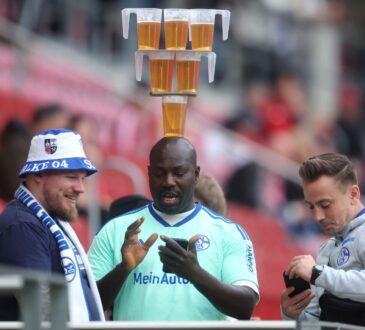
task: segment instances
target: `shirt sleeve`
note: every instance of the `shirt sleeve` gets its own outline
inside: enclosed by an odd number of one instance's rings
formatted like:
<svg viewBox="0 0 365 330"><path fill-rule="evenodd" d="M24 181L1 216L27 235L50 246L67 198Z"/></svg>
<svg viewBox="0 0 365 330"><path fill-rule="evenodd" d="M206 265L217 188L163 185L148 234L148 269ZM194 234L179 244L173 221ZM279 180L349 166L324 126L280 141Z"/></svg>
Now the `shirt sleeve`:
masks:
<svg viewBox="0 0 365 330"><path fill-rule="evenodd" d="M321 274L316 281L316 285L322 287L336 296L340 298L345 298L360 302L365 302L365 270L350 270L334 269L328 266L324 266L324 268Z"/></svg>
<svg viewBox="0 0 365 330"><path fill-rule="evenodd" d="M111 222L102 228L99 232L94 239L88 252L88 259L92 270L96 279L99 280L112 270L115 266L113 255L114 251L111 238Z"/></svg>
<svg viewBox="0 0 365 330"><path fill-rule="evenodd" d="M251 283L251 285L246 285L252 288L258 293L259 291L256 268L256 264L252 242L246 232L237 224L231 224L231 230L225 237L223 251L223 261L222 274L223 282L230 284L240 282Z"/></svg>
<svg viewBox="0 0 365 330"><path fill-rule="evenodd" d="M355 246L354 252L355 258L359 261L359 265L361 265L362 269L335 269L325 264L319 257L317 261L318 264L324 264L324 268L320 276L316 280L315 284L340 298L345 298L360 302L365 302L365 271L364 267L365 263L365 245L362 240L358 239Z"/></svg>
<svg viewBox="0 0 365 330"><path fill-rule="evenodd" d="M22 223L11 225L4 231L0 237L0 262L11 266L15 266L43 271L52 272L52 267L50 247L50 236L45 233L44 228L35 224L25 222Z"/></svg>

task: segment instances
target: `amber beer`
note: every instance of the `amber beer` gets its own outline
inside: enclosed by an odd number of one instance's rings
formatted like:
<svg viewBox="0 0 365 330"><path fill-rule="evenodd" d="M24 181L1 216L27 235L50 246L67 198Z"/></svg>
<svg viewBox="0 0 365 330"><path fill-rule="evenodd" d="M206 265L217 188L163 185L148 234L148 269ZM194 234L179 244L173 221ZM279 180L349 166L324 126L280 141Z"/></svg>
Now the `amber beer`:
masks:
<svg viewBox="0 0 365 330"><path fill-rule="evenodd" d="M177 91L180 93L197 93L198 88L199 84L200 70L200 60L176 60L176 75Z"/></svg>
<svg viewBox="0 0 365 330"><path fill-rule="evenodd" d="M173 59L149 59L150 71L150 89L152 93L158 93L171 92L172 88L173 74L174 63Z"/></svg>
<svg viewBox="0 0 365 330"><path fill-rule="evenodd" d="M138 46L139 49L159 49L160 32L161 24L160 22L146 22L142 21L137 23Z"/></svg>
<svg viewBox="0 0 365 330"><path fill-rule="evenodd" d="M174 103L170 101L163 101L162 105L163 107L163 126L164 136L184 136L185 123L186 115L187 103Z"/></svg>
<svg viewBox="0 0 365 330"><path fill-rule="evenodd" d="M169 50L185 50L187 42L188 24L188 20L168 20L170 21L165 21L164 25L165 29L165 48Z"/></svg>
<svg viewBox="0 0 365 330"><path fill-rule="evenodd" d="M214 25L215 24L211 24L200 23L196 24L191 24L191 34L192 32L191 41L192 49L195 50L201 50L205 51L205 50L209 51L212 50L213 43Z"/></svg>

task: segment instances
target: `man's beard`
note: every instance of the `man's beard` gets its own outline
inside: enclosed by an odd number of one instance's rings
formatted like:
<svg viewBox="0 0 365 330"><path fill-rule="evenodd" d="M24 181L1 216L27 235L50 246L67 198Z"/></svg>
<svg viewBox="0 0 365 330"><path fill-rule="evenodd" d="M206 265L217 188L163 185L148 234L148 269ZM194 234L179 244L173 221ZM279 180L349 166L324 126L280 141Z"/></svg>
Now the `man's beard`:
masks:
<svg viewBox="0 0 365 330"><path fill-rule="evenodd" d="M68 208L61 207L58 205L52 205L52 203L51 203L48 211L49 215L53 218L58 218L61 220L68 222L72 222L78 215L78 211L76 207L77 206L71 206Z"/></svg>

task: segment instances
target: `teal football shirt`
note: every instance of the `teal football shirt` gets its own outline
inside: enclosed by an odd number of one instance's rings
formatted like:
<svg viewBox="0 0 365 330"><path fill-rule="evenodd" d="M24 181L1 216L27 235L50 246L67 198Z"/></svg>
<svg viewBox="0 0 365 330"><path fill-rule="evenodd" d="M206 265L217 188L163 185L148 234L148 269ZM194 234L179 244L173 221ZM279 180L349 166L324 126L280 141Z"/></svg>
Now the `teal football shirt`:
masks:
<svg viewBox="0 0 365 330"><path fill-rule="evenodd" d="M198 261L201 267L221 281L227 284L240 283L247 283L258 293L258 286L255 259L252 244L246 232L237 224L217 214L197 203L194 211L181 221L171 226L160 217L153 208L151 204L116 218L107 223L96 236L90 248L88 255L92 269L97 280L101 279L121 262L121 248L127 227L139 218L144 217L139 238L143 242L153 233L174 238L182 238L189 239L197 234L201 236L196 244ZM216 309L188 280L181 278L174 274L166 273L162 271L163 266L158 255L158 246L165 243L159 238L151 248L143 261L131 272L115 300L113 316L115 320L226 320L226 316Z"/></svg>

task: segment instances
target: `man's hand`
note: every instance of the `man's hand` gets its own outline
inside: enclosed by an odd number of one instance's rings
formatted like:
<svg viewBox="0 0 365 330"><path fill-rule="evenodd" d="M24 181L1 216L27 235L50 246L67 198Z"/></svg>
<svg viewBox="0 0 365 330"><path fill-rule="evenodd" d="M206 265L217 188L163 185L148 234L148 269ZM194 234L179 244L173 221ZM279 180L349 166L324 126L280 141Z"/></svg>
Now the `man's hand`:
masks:
<svg viewBox="0 0 365 330"><path fill-rule="evenodd" d="M281 298L281 307L284 314L293 319L297 319L300 313L307 307L314 295L310 289L308 289L292 297L288 296L294 291L294 287L290 287L285 289L282 293ZM300 277L308 282L310 281L313 266L315 265L315 261L311 255L302 255L298 256L295 256L290 262L286 270L286 274L290 277L288 278Z"/></svg>
<svg viewBox="0 0 365 330"><path fill-rule="evenodd" d="M298 256L295 256L291 261L288 266L286 270L286 274L291 278L296 277L300 277L306 281L309 282L312 274L312 269L314 265L315 267L315 262L314 258L310 255L302 255Z"/></svg>
<svg viewBox="0 0 365 330"><path fill-rule="evenodd" d="M177 242L167 236L161 235L160 237L166 244L166 246L159 246L159 254L161 262L171 270L172 272L181 277L189 280L189 277L199 268L199 264L197 259L196 252L195 243L201 238L197 235L189 239L189 247L188 251L184 250Z"/></svg>
<svg viewBox="0 0 365 330"><path fill-rule="evenodd" d="M154 244L158 237L156 233L152 234L146 241L143 245L138 239L138 235L141 230L140 227L144 220L143 216L129 226L125 234L125 239L121 249L122 257L122 263L127 268L125 269L129 272L135 268L139 264L143 261L148 252L150 247Z"/></svg>
<svg viewBox="0 0 365 330"><path fill-rule="evenodd" d="M121 249L122 258L122 262L97 282L98 287L104 310L110 309L115 301L117 296L130 273L144 258L147 254L149 249L157 239L157 234L155 233L148 238L144 244L141 244L138 240L138 234L141 230L140 227L144 220L143 218L139 218L127 228L125 235L125 239Z"/></svg>
<svg viewBox="0 0 365 330"><path fill-rule="evenodd" d="M287 316L293 319L297 319L300 313L307 307L314 295L310 289L308 289L292 297L288 295L294 291L294 287L289 287L284 290L281 295L281 308L283 313Z"/></svg>

